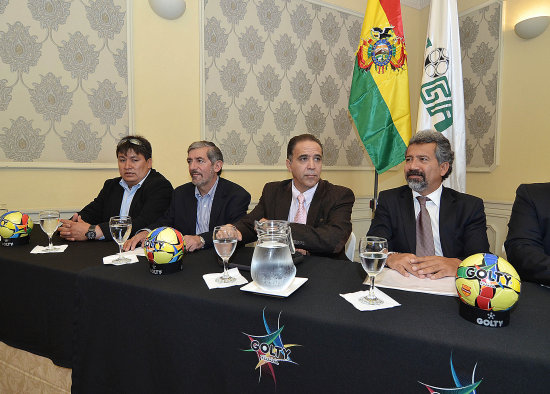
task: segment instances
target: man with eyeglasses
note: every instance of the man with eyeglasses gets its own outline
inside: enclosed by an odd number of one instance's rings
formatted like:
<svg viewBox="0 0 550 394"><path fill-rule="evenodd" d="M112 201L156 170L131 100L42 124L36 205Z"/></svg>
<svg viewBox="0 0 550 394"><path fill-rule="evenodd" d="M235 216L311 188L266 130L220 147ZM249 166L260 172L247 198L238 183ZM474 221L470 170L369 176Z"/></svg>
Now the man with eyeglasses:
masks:
<svg viewBox="0 0 550 394"><path fill-rule="evenodd" d="M170 204L173 188L170 182L161 174L152 168L152 151L151 144L142 136L128 136L121 139L116 148L116 153L120 177L107 180L96 198L79 212L74 214L70 220L63 219L59 232L64 239L71 241L100 240L112 240L109 228L109 219L113 216L132 216L132 234L158 218Z"/></svg>
<svg viewBox="0 0 550 394"><path fill-rule="evenodd" d="M163 226L169 226L175 228L183 234L186 251L191 252L213 246L212 235L214 227L237 220L246 214L250 200L250 194L243 188L237 184L220 177L223 165L223 155L219 148L211 141L198 141L191 144L188 149L187 163L191 181L175 189L170 206L163 216L156 221L149 224L148 228L144 228L124 244L124 250L132 250L146 238L148 230Z"/></svg>

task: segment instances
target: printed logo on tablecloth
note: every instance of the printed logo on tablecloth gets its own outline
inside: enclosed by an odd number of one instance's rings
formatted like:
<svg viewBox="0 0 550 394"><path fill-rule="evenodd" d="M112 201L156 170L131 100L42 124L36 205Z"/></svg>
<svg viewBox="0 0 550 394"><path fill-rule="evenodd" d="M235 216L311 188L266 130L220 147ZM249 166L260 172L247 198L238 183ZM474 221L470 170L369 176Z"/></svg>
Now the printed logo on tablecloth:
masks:
<svg viewBox="0 0 550 394"><path fill-rule="evenodd" d="M298 364L292 360L290 356L292 352L290 348L302 345L294 344L284 344L281 335L285 325L280 326L281 311L277 320L277 329L271 329L267 322L264 309L262 312L263 321L266 331L266 335L255 335L244 333L250 340L250 349L242 350L246 352L255 352L258 359L255 369L259 369L259 381L263 374L268 373L276 384L276 379L274 369L274 365L278 365L281 363L287 363Z"/></svg>
<svg viewBox="0 0 550 394"><path fill-rule="evenodd" d="M452 359L452 354L451 352L450 362L450 366L453 379L456 387L444 388L433 386L423 383L419 381L419 383L425 386L431 394L476 394L476 389L480 384L482 380L475 381L475 371L477 366L477 362L474 366L472 373L471 379L471 383L465 385L461 383L461 382L455 370Z"/></svg>

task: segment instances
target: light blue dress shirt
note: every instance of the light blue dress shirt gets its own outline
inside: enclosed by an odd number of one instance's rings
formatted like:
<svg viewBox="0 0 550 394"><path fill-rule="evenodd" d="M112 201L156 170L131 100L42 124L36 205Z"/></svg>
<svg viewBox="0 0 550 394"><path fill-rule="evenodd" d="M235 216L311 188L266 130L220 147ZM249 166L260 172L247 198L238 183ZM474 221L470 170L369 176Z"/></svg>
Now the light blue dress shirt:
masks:
<svg viewBox="0 0 550 394"><path fill-rule="evenodd" d="M201 234L209 231L209 224L210 216L213 200L219 180L218 176L215 183L211 188L208 193L203 196L200 193L197 187L195 187L195 196L197 200L197 207L196 230L196 235Z"/></svg>
<svg viewBox="0 0 550 394"><path fill-rule="evenodd" d="M119 214L121 216L129 216L129 211L131 204L136 192L140 188L150 172L150 169L146 176L138 183L132 187L129 187L127 183L121 177L119 184L123 187L124 191Z"/></svg>

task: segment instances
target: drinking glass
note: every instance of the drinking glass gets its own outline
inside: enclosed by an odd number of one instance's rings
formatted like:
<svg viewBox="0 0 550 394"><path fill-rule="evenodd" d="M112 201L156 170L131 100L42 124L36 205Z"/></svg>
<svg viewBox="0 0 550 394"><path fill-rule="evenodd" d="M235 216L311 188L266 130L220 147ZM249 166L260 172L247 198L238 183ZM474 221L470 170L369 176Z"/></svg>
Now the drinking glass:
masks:
<svg viewBox="0 0 550 394"><path fill-rule="evenodd" d="M118 257L112 262L119 264L130 262L131 260L127 258L122 255L122 247L123 245L129 237L132 227L132 221L130 216L115 216L110 218L109 223L110 232L114 240L119 246L119 250Z"/></svg>
<svg viewBox="0 0 550 394"><path fill-rule="evenodd" d="M59 248L53 246L52 237L55 232L61 224L60 219L60 215L59 211L55 210L44 210L39 212L40 225L43 231L47 234L49 243L49 245L43 250L49 253L50 252L55 252L59 250Z"/></svg>
<svg viewBox="0 0 550 394"><path fill-rule="evenodd" d="M375 288L374 284L376 275L379 274L385 265L386 260L388 253L388 244L386 239L378 237L368 236L360 238L359 251L361 263L364 269L367 273L370 279L370 288L368 293L365 297L359 298L360 302L371 305L378 305L383 303L383 301L376 297L374 290Z"/></svg>
<svg viewBox="0 0 550 394"><path fill-rule="evenodd" d="M213 233L213 241L214 247L217 253L223 261L224 271L222 275L216 279L216 283L228 283L233 282L237 279L229 275L227 268L228 261L236 248L237 240L237 230L233 225L215 226Z"/></svg>

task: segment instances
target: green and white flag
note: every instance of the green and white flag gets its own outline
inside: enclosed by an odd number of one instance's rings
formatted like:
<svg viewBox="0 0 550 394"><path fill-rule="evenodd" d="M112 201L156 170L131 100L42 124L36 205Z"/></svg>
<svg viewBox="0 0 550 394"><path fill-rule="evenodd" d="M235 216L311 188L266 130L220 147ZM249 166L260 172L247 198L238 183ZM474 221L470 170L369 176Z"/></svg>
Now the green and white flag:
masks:
<svg viewBox="0 0 550 394"><path fill-rule="evenodd" d="M456 0L432 0L431 5L424 59L424 63L418 113L417 130L434 129L444 134L449 140L455 153L455 158L451 175L445 180L444 185L465 193L466 184L465 127L465 118L460 42L459 34L457 5Z"/></svg>

